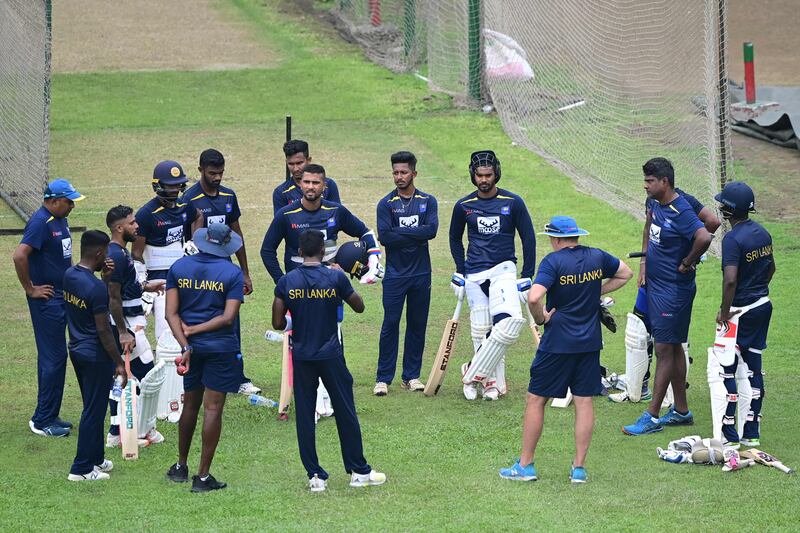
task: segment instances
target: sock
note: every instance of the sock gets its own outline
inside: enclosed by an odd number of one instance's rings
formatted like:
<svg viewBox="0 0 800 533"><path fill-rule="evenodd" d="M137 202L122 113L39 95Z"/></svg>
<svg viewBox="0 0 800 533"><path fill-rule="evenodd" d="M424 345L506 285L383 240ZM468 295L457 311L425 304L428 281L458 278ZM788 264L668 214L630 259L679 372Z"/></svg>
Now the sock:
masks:
<svg viewBox="0 0 800 533"><path fill-rule="evenodd" d="M200 476L201 481L207 481L210 475L210 474L205 475L207 476L201 477Z"/></svg>

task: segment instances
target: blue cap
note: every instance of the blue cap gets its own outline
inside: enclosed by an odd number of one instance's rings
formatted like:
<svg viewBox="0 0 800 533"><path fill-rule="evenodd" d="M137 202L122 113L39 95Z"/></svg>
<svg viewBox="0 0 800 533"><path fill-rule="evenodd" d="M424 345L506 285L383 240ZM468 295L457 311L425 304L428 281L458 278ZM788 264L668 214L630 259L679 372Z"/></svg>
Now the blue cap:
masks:
<svg viewBox="0 0 800 533"><path fill-rule="evenodd" d="M589 232L583 229L579 228L574 218L567 216L553 216L548 224L545 225L544 232L540 233L553 237L557 237L561 238L568 237L575 237L589 235Z"/></svg>
<svg viewBox="0 0 800 533"><path fill-rule="evenodd" d="M721 192L715 195L714 199L725 207L738 214L745 214L755 210L754 201L754 194L751 188L745 182L730 182L725 186Z"/></svg>
<svg viewBox="0 0 800 533"><path fill-rule="evenodd" d="M49 199L66 198L73 201L79 201L86 198L74 188L70 182L62 178L58 178L48 184L44 192L44 199Z"/></svg>
<svg viewBox="0 0 800 533"><path fill-rule="evenodd" d="M188 180L180 164L171 160L166 160L157 164L153 172L153 182L160 182L166 185L176 185L188 182Z"/></svg>
<svg viewBox="0 0 800 533"><path fill-rule="evenodd" d="M193 236L193 241L196 247L202 252L221 257L229 257L241 248L243 243L242 239L237 233L232 231L228 225L220 223L210 225L208 228L201 228L196 231Z"/></svg>

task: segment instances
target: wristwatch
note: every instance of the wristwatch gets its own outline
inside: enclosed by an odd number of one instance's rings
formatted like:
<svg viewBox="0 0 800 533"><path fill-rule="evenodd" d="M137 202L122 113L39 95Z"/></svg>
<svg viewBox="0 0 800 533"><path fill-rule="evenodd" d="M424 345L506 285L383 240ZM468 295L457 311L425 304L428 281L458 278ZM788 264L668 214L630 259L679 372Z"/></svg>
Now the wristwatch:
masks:
<svg viewBox="0 0 800 533"><path fill-rule="evenodd" d="M182 354L187 352L191 352L192 351L192 347L189 345L187 345L182 347L181 352Z"/></svg>

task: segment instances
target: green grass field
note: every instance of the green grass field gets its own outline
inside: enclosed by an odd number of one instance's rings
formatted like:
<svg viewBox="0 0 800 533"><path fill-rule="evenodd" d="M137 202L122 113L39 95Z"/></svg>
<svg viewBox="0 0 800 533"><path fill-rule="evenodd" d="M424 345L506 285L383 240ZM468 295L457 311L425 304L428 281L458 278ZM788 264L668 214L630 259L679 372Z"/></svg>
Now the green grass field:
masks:
<svg viewBox="0 0 800 533"><path fill-rule="evenodd" d="M386 486L352 490L342 469L333 419L318 424L318 451L331 476L327 493L310 495L298 454L293 423L277 422L275 411L249 406L241 395L228 398L221 441L211 471L230 488L213 494L190 495L188 486L169 483L163 474L176 458L176 426L160 423L167 442L142 451L139 462L123 463L118 449L108 452L116 466L108 483L67 483L77 438L50 440L32 435L27 426L36 399L36 354L27 307L9 258L19 239L2 237L0 248L6 267L0 279L6 334L0 337L0 460L3 491L0 530L195 530L356 531L611 530L622 531L797 530L798 479L761 466L725 475L718 468L669 464L658 460L654 449L690 432L711 436L710 409L705 374L705 348L713 339L713 322L720 296L719 261L712 259L700 269L691 336L695 363L690 373L689 399L697 425L637 438L623 436L619 427L636 419L644 406L596 401L596 429L587 464L591 483L574 487L566 480L573 451L572 410L549 410L536 462L541 480L528 485L500 480L497 470L511 463L519 452L522 413L533 347L527 330L507 356L508 396L499 402L465 402L453 369L436 399L400 391L397 381L386 398L372 397L381 319L380 287L359 288L367 304L366 314L345 316L344 332L368 461L390 477ZM248 20L279 60L275 68L232 71L178 72L125 72L57 75L53 78L51 174L69 177L87 197L72 213L70 224L103 229L106 209L121 202L138 207L151 197L150 173L159 159L177 159L194 176L198 154L210 145L221 150L228 160L225 182L239 193L255 291L241 311L246 373L276 399L280 377L280 347L265 342L273 286L258 257L261 239L272 217L271 191L283 177L283 118L294 116L294 135L311 141L312 155L339 183L344 203L371 226L375 222L375 202L392 188L389 154L402 148L414 151L420 160L417 186L439 198L441 226L432 248L434 271L433 296L422 379L426 378L443 327L455 304L448 284L453 268L446 239L453 202L472 190L466 169L470 151L492 147L503 161L503 186L523 196L538 229L553 214L570 214L593 233L584 242L620 255L639 247L642 223L573 188L572 182L526 150L512 146L495 116L455 109L446 97L430 94L423 82L367 63L358 50L342 43L327 27L278 1L220 0L223 15ZM763 411L763 448L793 466L799 466L797 418L792 407L800 376L792 350L798 335L791 312L792 294L800 293L797 231L792 225L766 222L774 238L778 269L771 291L775 309L765 361L767 393ZM61 417L77 423L82 405L74 373L69 369ZM624 370L623 332L607 336L602 360L613 370ZM615 314L621 327L636 292L632 284L616 294ZM468 322L464 320L452 366L468 359ZM0 213L3 228L20 225L5 207ZM199 455L199 433L189 460L196 467ZM548 252L546 240L539 239L538 258Z"/></svg>

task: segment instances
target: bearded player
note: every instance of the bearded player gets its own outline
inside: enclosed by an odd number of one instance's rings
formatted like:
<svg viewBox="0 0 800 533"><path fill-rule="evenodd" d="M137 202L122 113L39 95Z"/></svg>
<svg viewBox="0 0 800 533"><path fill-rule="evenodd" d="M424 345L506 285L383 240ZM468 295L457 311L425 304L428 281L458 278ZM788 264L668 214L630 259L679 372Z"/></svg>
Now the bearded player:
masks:
<svg viewBox="0 0 800 533"><path fill-rule="evenodd" d="M518 291L529 288L534 271L536 245L533 224L524 202L520 197L496 186L501 176L500 161L491 150L475 151L470 157L469 172L476 191L459 200L454 206L450 228L450 248L456 267L452 282L456 296L465 291L470 309L470 324L475 356L461 367L464 396L473 401L481 388L484 399L495 400L505 393L504 355L508 348L518 337L525 321L522 317ZM522 279L517 280L517 273L514 238L519 232L523 249ZM468 243L466 257L462 239L466 226Z"/></svg>

